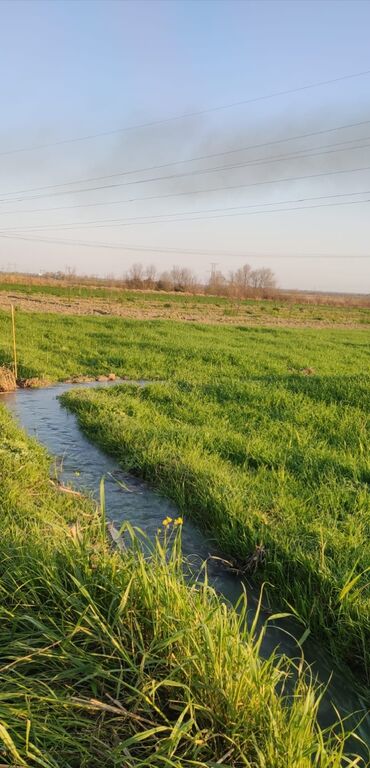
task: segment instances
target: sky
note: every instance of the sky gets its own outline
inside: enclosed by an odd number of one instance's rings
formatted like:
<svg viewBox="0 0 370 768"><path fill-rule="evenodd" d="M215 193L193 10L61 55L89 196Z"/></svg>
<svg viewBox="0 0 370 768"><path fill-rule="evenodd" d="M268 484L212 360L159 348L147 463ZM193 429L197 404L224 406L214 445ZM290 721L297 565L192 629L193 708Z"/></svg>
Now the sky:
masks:
<svg viewBox="0 0 370 768"><path fill-rule="evenodd" d="M204 280L214 263L226 274L245 263L274 270L280 287L370 293L370 95L370 0L258 0L134 0L95 0L1 0L0 13L0 268L38 272L74 268L79 273L121 276L135 261L164 270L175 264L187 265Z"/></svg>

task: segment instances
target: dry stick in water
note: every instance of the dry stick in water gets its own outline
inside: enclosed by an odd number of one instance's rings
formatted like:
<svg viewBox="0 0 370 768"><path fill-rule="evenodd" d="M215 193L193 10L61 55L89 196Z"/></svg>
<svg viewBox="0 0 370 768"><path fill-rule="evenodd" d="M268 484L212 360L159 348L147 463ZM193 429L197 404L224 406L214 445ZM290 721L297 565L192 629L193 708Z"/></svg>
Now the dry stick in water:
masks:
<svg viewBox="0 0 370 768"><path fill-rule="evenodd" d="M13 361L14 375L16 380L18 379L17 368L17 359L16 342L15 321L15 311L13 303L11 306L12 323L13 345Z"/></svg>

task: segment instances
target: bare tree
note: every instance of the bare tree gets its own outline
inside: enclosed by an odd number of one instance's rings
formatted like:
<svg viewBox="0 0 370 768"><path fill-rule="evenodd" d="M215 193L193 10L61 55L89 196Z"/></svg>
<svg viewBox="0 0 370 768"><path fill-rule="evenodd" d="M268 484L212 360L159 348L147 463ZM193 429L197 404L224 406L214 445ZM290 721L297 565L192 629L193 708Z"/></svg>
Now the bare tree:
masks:
<svg viewBox="0 0 370 768"><path fill-rule="evenodd" d="M66 265L64 275L65 279L72 281L76 278L76 268L68 265Z"/></svg>
<svg viewBox="0 0 370 768"><path fill-rule="evenodd" d="M235 274L235 280L237 288L242 297L243 296L246 295L250 286L252 270L249 264L245 264L237 270Z"/></svg>
<svg viewBox="0 0 370 768"><path fill-rule="evenodd" d="M155 286L156 279L157 275L157 269L155 265L151 264L146 267L145 270L144 278L145 282L145 287L150 288L154 288Z"/></svg>
<svg viewBox="0 0 370 768"><path fill-rule="evenodd" d="M206 287L207 292L213 295L224 295L227 291L227 281L225 277L221 271L217 270L213 270L210 276L209 281Z"/></svg>
<svg viewBox="0 0 370 768"><path fill-rule="evenodd" d="M127 281L130 286L134 288L141 288L143 284L144 276L144 269L142 263L134 263L128 271L127 276Z"/></svg>
<svg viewBox="0 0 370 768"><path fill-rule="evenodd" d="M175 291L184 292L190 291L194 289L197 283L196 277L193 271L185 267L173 266L170 274L173 282L173 288Z"/></svg>
<svg viewBox="0 0 370 768"><path fill-rule="evenodd" d="M173 285L173 281L171 275L168 271L163 271L160 275L157 281L156 286L157 290L166 291L172 291L174 286Z"/></svg>
<svg viewBox="0 0 370 768"><path fill-rule="evenodd" d="M267 268L263 268L252 271L250 277L250 285L255 289L271 289L276 287L276 279L274 274L271 269Z"/></svg>

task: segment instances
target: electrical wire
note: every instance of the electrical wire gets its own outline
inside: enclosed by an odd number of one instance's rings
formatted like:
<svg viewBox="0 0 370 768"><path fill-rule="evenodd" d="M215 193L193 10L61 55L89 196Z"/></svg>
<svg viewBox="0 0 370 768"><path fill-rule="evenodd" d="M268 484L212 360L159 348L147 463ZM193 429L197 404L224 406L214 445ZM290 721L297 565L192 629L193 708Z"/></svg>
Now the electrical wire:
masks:
<svg viewBox="0 0 370 768"><path fill-rule="evenodd" d="M164 194L164 195L147 196L140 198L133 198L115 202L132 202L148 200L166 199L181 196L191 196L197 194L206 194L221 191L226 191L243 189L260 186L304 180L310 180L324 177L341 175L349 173L354 173L368 171L370 170L370 166L361 166L363 167L348 169L340 169L332 171L306 175L295 177L285 177L272 180L267 180L238 185L233 185L223 186L206 189ZM49 209L51 210L59 210L58 209Z"/></svg>
<svg viewBox="0 0 370 768"><path fill-rule="evenodd" d="M178 217L189 217L199 214L206 214L207 219L209 213L223 213L231 211L247 211L252 208L259 208L275 206L291 205L297 203L313 202L338 198L349 197L363 195L370 195L370 190L364 190L362 191L336 193L329 195L324 195L266 202L235 206L219 207L211 209L202 209L169 213L154 214L143 216L128 217L124 219L120 218L102 219L96 219L88 221L67 222L60 224L51 224L39 226L33 226L9 227L0 231L5 232L18 231L16 232L33 231L41 231L52 229L62 230L67 229L82 228L94 226L98 227L103 226L129 225L132 223L148 224L155 223L165 223L173 220L178 221L185 221L194 219L183 219ZM282 211L291 209L281 208ZM258 211L259 214L265 211ZM305 209L301 205L299 208Z"/></svg>
<svg viewBox="0 0 370 768"><path fill-rule="evenodd" d="M357 259L370 258L370 254L331 254L321 253L301 254L297 257L297 253L289 254L258 254L234 253L230 251L205 251L201 249L168 248L164 247L151 248L126 244L122 244L80 241L75 241L51 238L36 238L25 236L19 236L15 234L9 235L0 234L0 238L10 240L19 240L34 243L41 243L72 246L73 248L80 247L110 249L115 250L145 253L166 254L203 255L211 257L216 256L224 256L234 258L241 258L245 260L252 258L257 258L261 257L265 259L271 258L326 258L335 259L339 258L352 259Z"/></svg>
<svg viewBox="0 0 370 768"><path fill-rule="evenodd" d="M74 179L64 182L0 193L7 196L26 194L39 191L50 190L72 185L87 183L129 175L147 172L154 170L159 170L173 166L242 152L257 148L261 148L304 138L330 133L335 131L357 126L361 126L370 124L370 120L357 123L347 124L328 129L293 136L282 139L226 150L221 152L199 155L184 159L144 167L91 177L86 177L78 179ZM289 153L269 157L253 158L246 163L262 163L289 158L293 155L301 156L305 156L314 150L358 143L358 142L370 139L370 136L355 139L343 140L338 142L320 145L300 150L295 150Z"/></svg>
<svg viewBox="0 0 370 768"><path fill-rule="evenodd" d="M36 145L31 145L3 151L0 156L10 155L25 152L31 152L58 146L91 140L139 129L152 127L172 122L227 110L233 108L271 99L337 83L369 75L370 69L366 69L358 72L352 73L321 81L317 81L293 88L285 89L238 101L194 111L188 112L173 116L139 123L118 128L111 130L80 136L68 138Z"/></svg>
<svg viewBox="0 0 370 768"><path fill-rule="evenodd" d="M163 176L159 176L122 182L90 188L68 190L38 195L27 196L22 198L0 198L0 203L9 202L20 202L47 197L51 197L69 194L74 194L118 187L127 186L185 178L212 173L269 164L273 162L282 162L286 160L291 160L314 157L351 150L365 149L370 147L370 142L348 148L348 144L363 140L356 139L323 145L322 147L331 147L320 152L310 150L319 148L311 148L307 151L293 152L276 156L256 158L241 162L228 164L221 166L216 166ZM36 191L53 189L73 184L87 183L96 180L113 178L128 174L135 173L137 171L125 171L105 176L73 181L64 183L3 194L12 195L27 193ZM365 140L370 139L368 135Z"/></svg>

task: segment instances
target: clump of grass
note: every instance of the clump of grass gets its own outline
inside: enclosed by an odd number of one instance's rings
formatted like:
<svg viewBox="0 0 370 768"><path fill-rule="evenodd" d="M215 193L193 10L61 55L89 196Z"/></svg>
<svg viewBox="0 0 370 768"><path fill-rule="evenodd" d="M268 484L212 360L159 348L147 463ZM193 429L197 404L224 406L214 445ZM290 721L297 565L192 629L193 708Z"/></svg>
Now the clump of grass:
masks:
<svg viewBox="0 0 370 768"><path fill-rule="evenodd" d="M58 768L178 767L227 765L233 768L336 768L362 765L359 757L344 756L346 737L343 729L322 731L316 722L320 695L290 661L275 656L263 661L258 653L263 635L246 627L244 601L238 612L227 607L207 584L187 585L183 579L179 533L172 533L172 547L161 533L151 554L144 555L133 530L126 526L124 551L113 550L106 536L104 520L90 502L58 493L48 481L48 460L38 444L26 438L0 409L0 497L2 533L0 541L0 756L4 765ZM167 519L164 530L175 530Z"/></svg>

